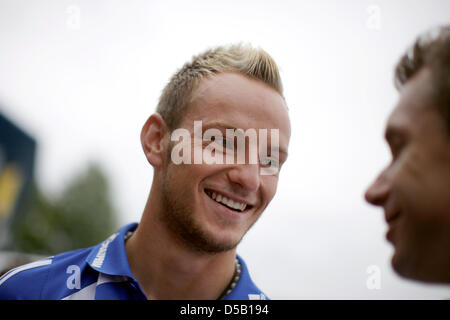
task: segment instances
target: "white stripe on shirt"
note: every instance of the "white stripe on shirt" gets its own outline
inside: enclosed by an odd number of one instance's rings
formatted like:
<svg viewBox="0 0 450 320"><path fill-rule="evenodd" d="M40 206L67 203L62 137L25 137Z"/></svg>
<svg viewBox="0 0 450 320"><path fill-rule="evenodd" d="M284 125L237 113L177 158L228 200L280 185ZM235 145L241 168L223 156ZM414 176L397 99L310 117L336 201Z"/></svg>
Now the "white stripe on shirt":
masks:
<svg viewBox="0 0 450 320"><path fill-rule="evenodd" d="M42 260L30 263L16 268L7 273L1 278L0 279L0 285L2 285L6 280L20 272L30 269L42 266L48 265L52 263L52 259L48 259L46 260Z"/></svg>
<svg viewBox="0 0 450 320"><path fill-rule="evenodd" d="M106 283L117 282L124 282L128 280L128 277L118 276L113 276L105 274L99 273L98 279L97 281L70 295L61 300L95 300L96 287Z"/></svg>

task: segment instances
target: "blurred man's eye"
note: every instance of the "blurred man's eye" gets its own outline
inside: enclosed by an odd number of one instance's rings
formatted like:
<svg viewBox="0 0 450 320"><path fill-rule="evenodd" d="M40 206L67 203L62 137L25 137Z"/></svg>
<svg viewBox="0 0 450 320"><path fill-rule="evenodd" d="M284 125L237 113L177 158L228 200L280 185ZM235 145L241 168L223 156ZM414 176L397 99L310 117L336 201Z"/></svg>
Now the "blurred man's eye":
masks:
<svg viewBox="0 0 450 320"><path fill-rule="evenodd" d="M391 152L392 157L394 160L398 158L401 153L402 149L403 150L405 143L403 139L399 137L396 137L389 141L389 145Z"/></svg>
<svg viewBox="0 0 450 320"><path fill-rule="evenodd" d="M394 126L389 126L386 131L385 136L385 138L389 146L393 160L394 161L399 157L406 144L407 140L407 134L405 134L404 129L398 128Z"/></svg>

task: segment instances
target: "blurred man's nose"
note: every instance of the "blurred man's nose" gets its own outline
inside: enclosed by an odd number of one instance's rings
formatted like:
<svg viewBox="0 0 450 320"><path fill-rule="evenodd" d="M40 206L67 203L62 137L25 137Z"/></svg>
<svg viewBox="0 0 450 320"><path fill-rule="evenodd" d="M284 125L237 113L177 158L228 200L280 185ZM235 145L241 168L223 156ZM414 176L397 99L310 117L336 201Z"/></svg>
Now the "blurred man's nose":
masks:
<svg viewBox="0 0 450 320"><path fill-rule="evenodd" d="M374 205L380 206L384 204L388 197L391 189L389 180L386 175L386 171L384 169L368 188L365 193L365 197L366 201Z"/></svg>
<svg viewBox="0 0 450 320"><path fill-rule="evenodd" d="M256 164L243 164L241 165L236 165L228 171L228 176L230 181L238 185L246 192L253 192L257 191L260 185L260 179L259 166Z"/></svg>

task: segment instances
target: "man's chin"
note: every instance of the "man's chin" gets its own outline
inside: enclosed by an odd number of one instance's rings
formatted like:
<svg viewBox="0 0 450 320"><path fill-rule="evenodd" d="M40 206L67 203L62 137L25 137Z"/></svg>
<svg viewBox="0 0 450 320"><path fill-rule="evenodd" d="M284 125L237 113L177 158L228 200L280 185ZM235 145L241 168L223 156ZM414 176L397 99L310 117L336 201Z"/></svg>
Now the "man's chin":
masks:
<svg viewBox="0 0 450 320"><path fill-rule="evenodd" d="M203 239L195 241L191 241L188 245L193 249L201 253L212 254L217 254L229 251L235 249L239 243L234 241L218 241L217 239L213 239Z"/></svg>
<svg viewBox="0 0 450 320"><path fill-rule="evenodd" d="M201 239L198 239L192 243L198 249L206 253L215 254L226 252L235 249L241 241L243 239L237 235L224 234L220 234L220 232L206 231L200 233Z"/></svg>
<svg viewBox="0 0 450 320"><path fill-rule="evenodd" d="M403 265L402 260L395 251L391 259L391 265L396 274L401 277L410 279L412 273L408 272L408 268L405 268L404 263Z"/></svg>
<svg viewBox="0 0 450 320"><path fill-rule="evenodd" d="M427 267L427 263L421 260L420 258L406 255L396 251L392 257L391 261L391 265L394 270L396 274L405 279L418 281L422 282L433 283L437 283L442 282L442 279L439 279L435 273L429 271Z"/></svg>
<svg viewBox="0 0 450 320"><path fill-rule="evenodd" d="M410 256L408 259L408 255L403 252L396 247L395 247L393 255L391 259L391 265L396 274L404 278L417 280L416 277L416 272L414 272L415 267L412 264L412 260Z"/></svg>

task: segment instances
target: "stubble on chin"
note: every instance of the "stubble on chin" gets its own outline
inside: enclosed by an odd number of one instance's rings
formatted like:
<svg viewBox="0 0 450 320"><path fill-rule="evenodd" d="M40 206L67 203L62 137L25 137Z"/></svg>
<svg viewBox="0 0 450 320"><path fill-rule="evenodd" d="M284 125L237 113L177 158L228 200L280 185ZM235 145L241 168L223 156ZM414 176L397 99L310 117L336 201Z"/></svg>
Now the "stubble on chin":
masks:
<svg viewBox="0 0 450 320"><path fill-rule="evenodd" d="M240 241L222 241L206 230L198 223L194 220L194 208L189 202L189 197L179 190L175 190L175 186L171 182L170 174L166 174L163 178L162 185L162 211L158 218L166 228L180 244L196 252L203 254L215 254L228 251L234 249Z"/></svg>

